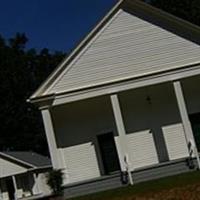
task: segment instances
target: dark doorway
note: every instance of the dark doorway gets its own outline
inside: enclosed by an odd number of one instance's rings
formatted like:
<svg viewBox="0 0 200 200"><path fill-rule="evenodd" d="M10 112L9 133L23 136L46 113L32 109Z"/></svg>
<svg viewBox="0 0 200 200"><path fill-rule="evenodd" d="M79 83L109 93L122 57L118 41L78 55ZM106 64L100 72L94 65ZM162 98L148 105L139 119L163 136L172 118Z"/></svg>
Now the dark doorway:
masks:
<svg viewBox="0 0 200 200"><path fill-rule="evenodd" d="M14 185L12 179L13 178L10 178L6 180L6 185L9 197L9 200L15 200L15 192Z"/></svg>
<svg viewBox="0 0 200 200"><path fill-rule="evenodd" d="M104 168L105 174L111 174L112 172L119 171L120 169L119 160L115 144L113 133L108 133L106 134L105 134L98 136L98 141L100 149L102 159Z"/></svg>
<svg viewBox="0 0 200 200"><path fill-rule="evenodd" d="M200 113L197 113L189 115L190 120L194 136L195 141L197 146L198 152L200 152Z"/></svg>

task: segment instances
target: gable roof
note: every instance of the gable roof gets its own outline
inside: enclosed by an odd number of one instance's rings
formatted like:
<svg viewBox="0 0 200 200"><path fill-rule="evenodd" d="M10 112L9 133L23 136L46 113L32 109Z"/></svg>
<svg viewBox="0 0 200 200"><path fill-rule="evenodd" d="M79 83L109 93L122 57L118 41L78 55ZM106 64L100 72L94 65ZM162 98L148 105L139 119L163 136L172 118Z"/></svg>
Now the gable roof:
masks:
<svg viewBox="0 0 200 200"><path fill-rule="evenodd" d="M18 151L8 151L4 152L0 152L0 156L1 156L11 161L17 162L18 163L29 168L40 168L49 167L51 166L51 162L49 158L41 155L34 152Z"/></svg>
<svg viewBox="0 0 200 200"><path fill-rule="evenodd" d="M137 0L120 0L100 23L72 53L69 57L64 60L41 87L31 96L30 100L35 101L33 100L54 94L69 93L74 91L87 89L139 77L154 73L158 73L167 70L171 70L200 63L200 48L199 44L200 40L200 29L199 27Z"/></svg>

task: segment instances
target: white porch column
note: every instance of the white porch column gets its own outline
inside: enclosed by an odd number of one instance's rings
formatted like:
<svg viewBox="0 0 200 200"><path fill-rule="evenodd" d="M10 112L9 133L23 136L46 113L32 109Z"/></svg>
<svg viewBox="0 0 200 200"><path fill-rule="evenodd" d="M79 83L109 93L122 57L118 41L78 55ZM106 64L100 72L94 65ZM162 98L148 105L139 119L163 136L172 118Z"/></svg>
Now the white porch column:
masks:
<svg viewBox="0 0 200 200"><path fill-rule="evenodd" d="M17 200L18 199L17 194L17 188L16 177L14 176L12 176L12 178L14 189L14 196L15 200Z"/></svg>
<svg viewBox="0 0 200 200"><path fill-rule="evenodd" d="M1 180L0 178L0 200L4 200L3 199L2 186Z"/></svg>
<svg viewBox="0 0 200 200"><path fill-rule="evenodd" d="M33 187L33 191L32 191L33 194L40 194L40 187L39 187L39 177L37 176L36 173L33 173L34 184L35 183L35 188ZM34 190L35 189L35 190Z"/></svg>
<svg viewBox="0 0 200 200"><path fill-rule="evenodd" d="M44 108L46 109L41 110L44 125L49 149L52 163L54 169L59 169L59 155L57 153L57 146L55 136L53 125L52 121L51 114L48 108Z"/></svg>
<svg viewBox="0 0 200 200"><path fill-rule="evenodd" d="M118 139L118 144L117 149L119 157L120 163L121 171L126 171L128 170L130 184L132 185L133 183L133 181L131 173L129 169L128 154L127 150L126 137L126 133L124 124L121 111L119 102L117 94L114 94L110 96L111 100L112 107L114 115L117 128L119 136Z"/></svg>
<svg viewBox="0 0 200 200"><path fill-rule="evenodd" d="M173 82L175 93L177 100L178 106L182 121L184 129L186 139L188 146L191 141L194 145L194 153L197 159L198 167L200 170L200 161L194 137L191 125L188 114L185 101L184 96L182 89L182 87L180 81L177 81Z"/></svg>

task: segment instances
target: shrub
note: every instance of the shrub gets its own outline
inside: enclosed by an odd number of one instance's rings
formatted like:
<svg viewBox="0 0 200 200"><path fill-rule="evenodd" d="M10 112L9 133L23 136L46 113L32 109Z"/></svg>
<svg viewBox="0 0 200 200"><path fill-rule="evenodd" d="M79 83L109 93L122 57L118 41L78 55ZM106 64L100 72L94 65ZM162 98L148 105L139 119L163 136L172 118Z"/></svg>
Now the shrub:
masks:
<svg viewBox="0 0 200 200"><path fill-rule="evenodd" d="M58 169L56 169L51 171L50 171L47 176L47 183L51 189L53 194L55 195L62 196L63 194L63 186L62 188L63 180L63 174L62 170Z"/></svg>

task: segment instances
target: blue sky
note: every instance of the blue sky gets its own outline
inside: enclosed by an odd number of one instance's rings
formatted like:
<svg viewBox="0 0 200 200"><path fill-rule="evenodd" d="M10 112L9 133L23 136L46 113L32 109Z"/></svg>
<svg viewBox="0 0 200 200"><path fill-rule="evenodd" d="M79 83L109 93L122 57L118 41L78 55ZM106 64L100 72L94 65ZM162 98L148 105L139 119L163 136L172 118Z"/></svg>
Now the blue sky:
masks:
<svg viewBox="0 0 200 200"><path fill-rule="evenodd" d="M32 48L41 49L45 47L53 51L56 50L61 50L67 52L74 48L76 45L91 29L109 10L116 2L118 0L0 0L0 34L5 38L9 38L13 36L17 32L24 32L29 39L28 48Z"/></svg>

